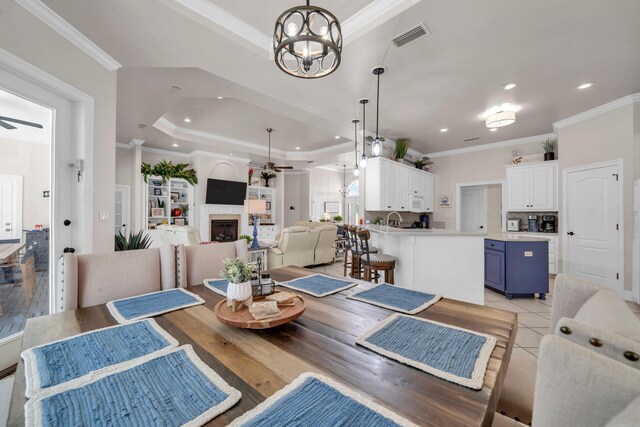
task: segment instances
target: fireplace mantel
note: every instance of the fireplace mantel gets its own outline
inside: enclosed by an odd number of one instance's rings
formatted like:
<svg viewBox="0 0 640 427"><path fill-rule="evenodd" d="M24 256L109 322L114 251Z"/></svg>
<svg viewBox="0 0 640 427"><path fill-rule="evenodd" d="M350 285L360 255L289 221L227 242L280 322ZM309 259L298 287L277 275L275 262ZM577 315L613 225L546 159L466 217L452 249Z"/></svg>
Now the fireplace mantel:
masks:
<svg viewBox="0 0 640 427"><path fill-rule="evenodd" d="M249 234L248 217L244 210L244 206L232 205L223 205L203 204L200 208L199 223L200 227L199 228L200 234L203 241L210 241L210 230L211 220L217 218L226 219L239 216L240 220L239 230L239 234Z"/></svg>

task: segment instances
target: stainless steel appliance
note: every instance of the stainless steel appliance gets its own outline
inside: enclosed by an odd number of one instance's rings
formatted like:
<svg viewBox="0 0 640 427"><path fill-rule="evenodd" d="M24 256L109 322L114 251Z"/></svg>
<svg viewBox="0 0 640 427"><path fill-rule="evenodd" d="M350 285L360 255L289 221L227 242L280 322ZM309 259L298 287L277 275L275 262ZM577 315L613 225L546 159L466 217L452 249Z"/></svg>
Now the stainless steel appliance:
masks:
<svg viewBox="0 0 640 427"><path fill-rule="evenodd" d="M516 218L511 218L513 219L508 219L507 224L507 231L520 231L520 228L521 220Z"/></svg>
<svg viewBox="0 0 640 427"><path fill-rule="evenodd" d="M528 218L528 231L531 232L538 232L540 231L538 219L538 215L529 215Z"/></svg>
<svg viewBox="0 0 640 427"><path fill-rule="evenodd" d="M542 232L555 233L556 231L556 216L554 215L543 215L542 217L541 230Z"/></svg>

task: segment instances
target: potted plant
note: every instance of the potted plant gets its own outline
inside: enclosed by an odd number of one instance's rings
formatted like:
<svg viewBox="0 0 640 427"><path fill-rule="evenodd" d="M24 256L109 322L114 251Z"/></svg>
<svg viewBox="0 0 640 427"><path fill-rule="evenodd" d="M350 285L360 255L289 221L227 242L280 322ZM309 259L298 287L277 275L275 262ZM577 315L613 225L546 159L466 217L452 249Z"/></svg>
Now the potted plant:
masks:
<svg viewBox="0 0 640 427"><path fill-rule="evenodd" d="M189 165L185 163L179 163L174 165L171 161L162 160L152 167L147 163L141 163L141 172L144 178L144 182L147 183L148 175L154 175L162 178L162 183L166 183L169 178L179 178L183 179L192 185L198 184L198 180L196 172L194 169L186 169Z"/></svg>
<svg viewBox="0 0 640 427"><path fill-rule="evenodd" d="M265 183L265 187L269 187L269 180L277 177L277 175L275 172L271 171L262 171L261 174L261 178L264 179Z"/></svg>
<svg viewBox="0 0 640 427"><path fill-rule="evenodd" d="M243 304L249 306L252 301L251 277L257 272L257 266L239 258L232 259L228 258L223 261L224 269L221 273L221 277L229 280L227 291L227 304L233 312L237 311Z"/></svg>
<svg viewBox="0 0 640 427"><path fill-rule="evenodd" d="M555 138L547 138L542 144L545 153L544 154L544 160L546 161L550 161L555 159L555 150L557 146L557 139Z"/></svg>
<svg viewBox="0 0 640 427"><path fill-rule="evenodd" d="M151 237L142 231L142 230L135 234L129 232L128 236L126 236L121 232L115 235L115 251L123 251L132 250L147 249L151 244Z"/></svg>
<svg viewBox="0 0 640 427"><path fill-rule="evenodd" d="M251 243L253 239L251 236L244 234L240 236L239 235L239 240L245 239L247 242L248 247Z"/></svg>
<svg viewBox="0 0 640 427"><path fill-rule="evenodd" d="M398 138L395 142L395 161L399 161L405 157L410 146L412 142L410 138Z"/></svg>
<svg viewBox="0 0 640 427"><path fill-rule="evenodd" d="M422 159L419 159L414 161L414 166L418 169L422 170L426 164L426 161Z"/></svg>
<svg viewBox="0 0 640 427"><path fill-rule="evenodd" d="M337 215L333 217L334 222L338 223L342 223L343 219L344 218L340 215Z"/></svg>

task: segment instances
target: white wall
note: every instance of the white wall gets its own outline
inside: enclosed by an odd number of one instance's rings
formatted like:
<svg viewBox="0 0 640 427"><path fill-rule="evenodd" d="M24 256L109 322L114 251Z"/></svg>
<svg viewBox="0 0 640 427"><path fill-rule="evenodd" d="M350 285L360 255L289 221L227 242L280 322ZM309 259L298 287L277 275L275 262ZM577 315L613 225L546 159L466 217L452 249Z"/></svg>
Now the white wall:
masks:
<svg viewBox="0 0 640 427"><path fill-rule="evenodd" d="M0 174L23 175L22 229L34 229L34 224L41 224L45 227L49 227L50 221L50 198L43 198L43 191L51 190L50 179L50 145L0 138Z"/></svg>
<svg viewBox="0 0 640 427"><path fill-rule="evenodd" d="M293 225L298 221L305 221L309 220L309 173L306 171L302 172L284 172L284 210L283 227L288 227ZM294 210L289 209L293 206Z"/></svg>
<svg viewBox="0 0 640 427"><path fill-rule="evenodd" d="M335 171L319 168L314 168L309 170L309 209L311 210L312 202L314 198L322 198L323 202L340 202L340 215L344 211L343 206L343 199L339 192L340 187L343 185L343 173ZM338 214L331 214L332 217ZM350 176L348 180L353 179ZM310 215L313 214L310 210Z"/></svg>
<svg viewBox="0 0 640 427"><path fill-rule="evenodd" d="M127 185L131 186L132 160L132 150L120 147L116 148L115 179L115 183L122 185Z"/></svg>
<svg viewBox="0 0 640 427"><path fill-rule="evenodd" d="M14 1L3 1L0 7L0 47L76 88L94 98L93 174L94 178L93 199L93 252L113 252L114 214L115 148L116 72L108 70L65 39ZM99 211L109 211L109 219L104 222L99 222Z"/></svg>
<svg viewBox="0 0 640 427"><path fill-rule="evenodd" d="M498 184L486 185L487 197L487 233L493 234L497 233L501 233L503 224L502 211L502 196L503 186Z"/></svg>

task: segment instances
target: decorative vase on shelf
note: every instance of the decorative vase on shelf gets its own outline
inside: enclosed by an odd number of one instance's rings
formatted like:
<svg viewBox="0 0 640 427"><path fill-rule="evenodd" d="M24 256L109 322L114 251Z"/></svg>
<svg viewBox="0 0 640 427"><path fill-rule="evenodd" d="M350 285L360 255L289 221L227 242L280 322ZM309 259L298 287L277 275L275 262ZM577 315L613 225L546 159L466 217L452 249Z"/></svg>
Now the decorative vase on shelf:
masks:
<svg viewBox="0 0 640 427"><path fill-rule="evenodd" d="M555 158L555 153L553 152L548 152L544 153L544 160L547 161L553 161Z"/></svg>
<svg viewBox="0 0 640 427"><path fill-rule="evenodd" d="M265 187L268 188L269 186L269 179L265 179Z"/></svg>
<svg viewBox="0 0 640 427"><path fill-rule="evenodd" d="M227 304L234 312L242 306L243 304L248 306L251 304L252 294L251 281L245 281L247 282L237 283L229 282L227 290Z"/></svg>

